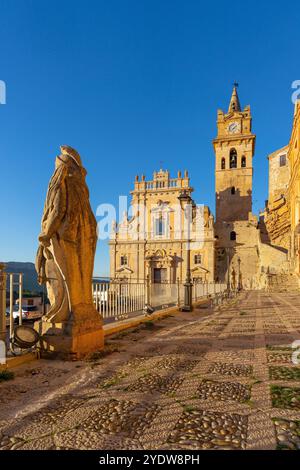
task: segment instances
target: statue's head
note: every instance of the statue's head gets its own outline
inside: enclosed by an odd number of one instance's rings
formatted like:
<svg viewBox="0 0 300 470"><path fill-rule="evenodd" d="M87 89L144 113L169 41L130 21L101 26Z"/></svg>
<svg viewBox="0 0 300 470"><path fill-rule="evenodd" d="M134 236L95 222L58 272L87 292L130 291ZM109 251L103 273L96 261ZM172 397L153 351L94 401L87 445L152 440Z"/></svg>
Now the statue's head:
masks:
<svg viewBox="0 0 300 470"><path fill-rule="evenodd" d="M74 164L78 167L82 168L82 164L80 155L79 154L76 150L71 147L67 145L63 145L61 146L60 147L61 153L58 157L57 155L55 164L56 168L57 168L64 164Z"/></svg>
<svg viewBox="0 0 300 470"><path fill-rule="evenodd" d="M67 145L61 145L60 148L62 155L72 158L78 166L82 166L81 158L79 154L76 150L71 147Z"/></svg>

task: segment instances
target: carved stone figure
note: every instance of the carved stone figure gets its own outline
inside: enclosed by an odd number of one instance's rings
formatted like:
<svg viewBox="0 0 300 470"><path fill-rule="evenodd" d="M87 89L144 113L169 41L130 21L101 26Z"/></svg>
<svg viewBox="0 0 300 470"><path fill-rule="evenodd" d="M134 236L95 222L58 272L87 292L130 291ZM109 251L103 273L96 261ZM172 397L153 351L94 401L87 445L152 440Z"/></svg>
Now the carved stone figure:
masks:
<svg viewBox="0 0 300 470"><path fill-rule="evenodd" d="M87 328L101 324L101 319L93 304L92 291L92 280L94 261L97 239L97 224L90 205L88 188L85 181L86 171L82 165L81 159L77 151L68 146L60 146L61 154L56 157L55 170L49 184L42 220L42 230L39 236L39 246L36 259L36 268L40 284L46 284L51 307L42 323L49 322L53 324L62 323L72 325L82 325L76 333L81 334ZM62 334L70 334L70 328L63 331Z"/></svg>

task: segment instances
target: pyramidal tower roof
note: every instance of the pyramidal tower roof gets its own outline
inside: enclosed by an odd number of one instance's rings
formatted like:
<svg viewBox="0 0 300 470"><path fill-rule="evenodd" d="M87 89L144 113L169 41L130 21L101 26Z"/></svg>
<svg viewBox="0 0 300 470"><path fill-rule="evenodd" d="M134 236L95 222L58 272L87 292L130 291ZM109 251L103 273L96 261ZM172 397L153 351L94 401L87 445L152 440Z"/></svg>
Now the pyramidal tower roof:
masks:
<svg viewBox="0 0 300 470"><path fill-rule="evenodd" d="M238 111L238 112L241 111L241 108L239 99L237 91L238 84L236 83L234 83L234 85L230 102L228 110L228 113Z"/></svg>

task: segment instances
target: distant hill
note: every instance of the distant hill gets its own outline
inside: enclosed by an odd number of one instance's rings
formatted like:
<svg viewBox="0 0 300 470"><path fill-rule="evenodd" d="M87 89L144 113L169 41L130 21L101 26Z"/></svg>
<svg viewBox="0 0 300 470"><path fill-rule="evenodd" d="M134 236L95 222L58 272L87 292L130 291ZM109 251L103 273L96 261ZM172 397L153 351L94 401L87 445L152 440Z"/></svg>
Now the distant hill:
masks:
<svg viewBox="0 0 300 470"><path fill-rule="evenodd" d="M39 285L37 281L37 275L34 263L26 262L7 262L6 271L12 273L23 273L23 289L28 290L32 292L41 292L43 287Z"/></svg>
<svg viewBox="0 0 300 470"><path fill-rule="evenodd" d="M23 273L23 289L30 291L34 293L39 293L43 291L43 286L40 286L37 281L37 275L34 263L28 262L6 262L6 272L11 273ZM109 283L109 278L101 277L96 277L92 280L95 282ZM17 285L15 289L17 291Z"/></svg>

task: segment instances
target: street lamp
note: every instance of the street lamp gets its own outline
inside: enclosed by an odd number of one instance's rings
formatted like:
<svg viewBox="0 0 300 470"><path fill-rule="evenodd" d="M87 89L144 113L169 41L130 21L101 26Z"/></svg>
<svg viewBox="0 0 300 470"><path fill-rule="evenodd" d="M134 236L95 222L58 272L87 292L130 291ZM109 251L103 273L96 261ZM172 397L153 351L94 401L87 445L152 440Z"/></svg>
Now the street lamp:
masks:
<svg viewBox="0 0 300 470"><path fill-rule="evenodd" d="M6 264L1 262L0 263L0 341L6 341L6 284L7 276L5 272L5 270ZM1 355L1 350L0 353L0 364L2 359Z"/></svg>
<svg viewBox="0 0 300 470"><path fill-rule="evenodd" d="M238 285L237 287L239 292L241 289L241 271L240 267L241 263L241 260L238 256L238 261L237 259L238 265Z"/></svg>
<svg viewBox="0 0 300 470"><path fill-rule="evenodd" d="M187 214L188 226L188 230L187 234L188 234L186 242L187 244L187 249L186 253L187 257L186 264L186 277L184 285L184 305L179 309L182 311L189 312L193 310L192 301L192 287L193 285L191 277L190 258L190 233L191 215L192 217L191 209L191 205L192 199L190 195L187 190L183 190L178 197L181 207L185 212L188 208Z"/></svg>
<svg viewBox="0 0 300 470"><path fill-rule="evenodd" d="M229 248L225 248L226 253L226 257L227 275L227 289L228 295L231 289L230 282L230 259Z"/></svg>

